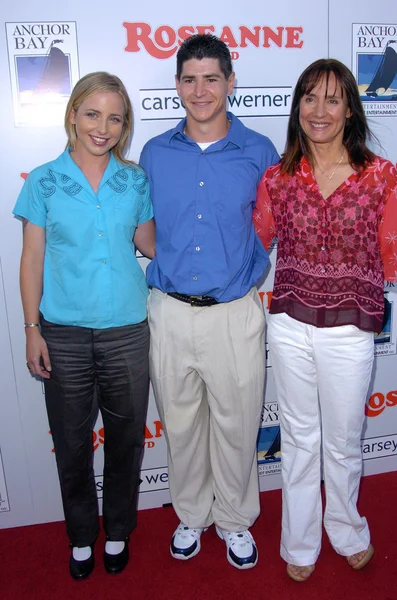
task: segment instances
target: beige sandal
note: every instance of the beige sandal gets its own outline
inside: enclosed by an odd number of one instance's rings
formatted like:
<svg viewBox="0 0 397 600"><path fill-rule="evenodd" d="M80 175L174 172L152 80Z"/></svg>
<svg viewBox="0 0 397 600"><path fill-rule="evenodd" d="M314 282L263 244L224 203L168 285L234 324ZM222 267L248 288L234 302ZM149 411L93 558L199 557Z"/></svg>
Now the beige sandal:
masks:
<svg viewBox="0 0 397 600"><path fill-rule="evenodd" d="M372 558L374 553L374 549L372 545L370 544L361 560L354 564L351 563L351 558L360 553L356 553L346 557L348 563L351 567L351 568L355 570L359 570L363 568L371 559Z"/></svg>
<svg viewBox="0 0 397 600"><path fill-rule="evenodd" d="M288 563L286 568L288 576L292 579L297 582L304 582L308 580L312 574L315 568L315 565L304 566L300 566L289 564ZM307 572L307 576L303 576L301 573L305 570ZM299 572L295 573L293 569L299 569Z"/></svg>

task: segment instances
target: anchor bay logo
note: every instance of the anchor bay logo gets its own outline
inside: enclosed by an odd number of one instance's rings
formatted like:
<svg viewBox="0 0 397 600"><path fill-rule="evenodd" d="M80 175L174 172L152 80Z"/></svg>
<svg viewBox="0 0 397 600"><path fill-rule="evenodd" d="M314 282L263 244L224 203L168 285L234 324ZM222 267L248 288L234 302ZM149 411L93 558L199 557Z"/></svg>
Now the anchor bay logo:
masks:
<svg viewBox="0 0 397 600"><path fill-rule="evenodd" d="M76 22L14 22L6 24L6 29L9 63L15 122L15 126L50 126L62 124L66 105L73 87L79 78Z"/></svg>
<svg viewBox="0 0 397 600"><path fill-rule="evenodd" d="M271 402L265 402L263 406L261 418L261 424L258 435L257 442L257 448L258 470L259 476L279 474L281 471L281 441L279 419L279 410L278 403L276 400Z"/></svg>
<svg viewBox="0 0 397 600"><path fill-rule="evenodd" d="M393 298L394 294L392 295L386 291L385 295L388 301L386 305L386 309L384 322L382 330L380 333L376 333L374 337L375 347L375 356L379 357L382 356L386 356L397 353L397 316L396 312L397 308L397 302Z"/></svg>
<svg viewBox="0 0 397 600"><path fill-rule="evenodd" d="M352 69L356 77L366 116L397 116L397 24L353 24L352 39Z"/></svg>

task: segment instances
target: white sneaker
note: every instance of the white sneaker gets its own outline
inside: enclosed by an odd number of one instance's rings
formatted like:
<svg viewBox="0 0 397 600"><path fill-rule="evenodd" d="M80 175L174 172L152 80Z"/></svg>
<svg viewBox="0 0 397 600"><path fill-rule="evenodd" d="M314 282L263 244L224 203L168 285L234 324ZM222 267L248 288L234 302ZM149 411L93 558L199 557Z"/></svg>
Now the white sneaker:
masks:
<svg viewBox="0 0 397 600"><path fill-rule="evenodd" d="M253 537L248 529L240 532L229 532L216 527L216 531L219 537L224 540L227 548L227 559L231 565L239 569L248 569L253 567L257 564L258 558L257 548Z"/></svg>
<svg viewBox="0 0 397 600"><path fill-rule="evenodd" d="M201 548L200 539L202 532L206 530L202 528L191 529L189 528L181 522L175 531L171 541L170 550L172 556L177 559L182 560L187 560L197 555Z"/></svg>

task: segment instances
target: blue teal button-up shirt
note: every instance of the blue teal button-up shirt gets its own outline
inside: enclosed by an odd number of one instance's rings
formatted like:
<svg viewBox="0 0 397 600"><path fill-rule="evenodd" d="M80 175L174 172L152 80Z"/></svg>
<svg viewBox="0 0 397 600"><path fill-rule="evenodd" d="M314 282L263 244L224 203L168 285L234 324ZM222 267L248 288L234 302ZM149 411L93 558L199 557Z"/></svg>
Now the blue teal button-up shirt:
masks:
<svg viewBox="0 0 397 600"><path fill-rule="evenodd" d="M149 141L142 151L140 162L149 179L156 223L156 256L147 269L148 284L165 292L176 292L192 295L209 295L224 303L244 296L263 274L268 262L267 254L255 233L252 221L252 212L256 199L256 188L266 168L280 159L269 138L247 128L232 113L227 114L231 122L227 136L202 151L198 144L184 134L186 120L182 120L176 127Z"/></svg>
<svg viewBox="0 0 397 600"><path fill-rule="evenodd" d="M14 208L14 214L46 230L46 242L44 263L43 292L40 309L45 319L58 324L100 328L116 327L140 322L146 318L146 303L148 291L144 275L135 255L135 247L132 240L137 226L151 219L153 215L147 179L143 171L138 167L120 164L112 154L96 194L83 174L67 150L55 160L36 168L29 174Z"/></svg>

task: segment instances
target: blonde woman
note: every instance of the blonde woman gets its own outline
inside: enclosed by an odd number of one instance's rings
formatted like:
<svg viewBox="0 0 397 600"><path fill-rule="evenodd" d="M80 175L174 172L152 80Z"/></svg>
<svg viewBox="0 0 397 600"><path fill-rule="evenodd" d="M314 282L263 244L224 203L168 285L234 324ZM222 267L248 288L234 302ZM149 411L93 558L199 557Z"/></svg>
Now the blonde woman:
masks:
<svg viewBox="0 0 397 600"><path fill-rule="evenodd" d="M25 320L27 365L32 375L43 377L47 411L54 444L67 530L71 545L70 572L74 579L87 578L94 566L93 547L99 532L98 507L93 467L92 418L96 391L105 431L103 505L103 521L106 537L104 564L109 573L119 573L128 563L128 539L136 523L136 502L148 391L148 364L149 334L146 310L147 288L144 276L135 255L135 247L150 258L154 256L154 223L146 176L142 169L124 158L132 131L132 107L125 87L117 77L104 72L87 74L75 86L66 109L65 126L68 139L66 149L58 158L33 170L26 181L14 209L14 214L23 219L24 234L20 276L21 292Z"/></svg>

